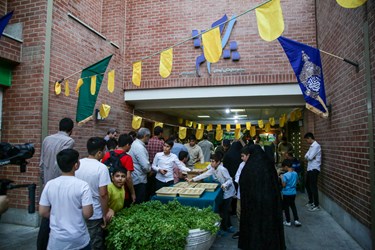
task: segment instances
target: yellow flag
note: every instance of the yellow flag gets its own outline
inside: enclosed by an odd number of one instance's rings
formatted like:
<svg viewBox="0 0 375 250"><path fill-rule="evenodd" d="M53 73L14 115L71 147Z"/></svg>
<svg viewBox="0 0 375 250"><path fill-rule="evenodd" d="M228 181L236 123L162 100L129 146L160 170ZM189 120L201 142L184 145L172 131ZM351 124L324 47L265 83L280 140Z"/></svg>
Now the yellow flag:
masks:
<svg viewBox="0 0 375 250"><path fill-rule="evenodd" d="M283 117L282 115L279 119L279 125L281 128L284 127L285 123L284 115Z"/></svg>
<svg viewBox="0 0 375 250"><path fill-rule="evenodd" d="M140 61L133 63L133 70L132 81L134 85L139 86L140 86L141 80L142 66L142 62Z"/></svg>
<svg viewBox="0 0 375 250"><path fill-rule="evenodd" d="M55 84L55 94L58 95L61 93L61 84L57 81Z"/></svg>
<svg viewBox="0 0 375 250"><path fill-rule="evenodd" d="M246 122L246 129L249 130L251 129L251 122Z"/></svg>
<svg viewBox="0 0 375 250"><path fill-rule="evenodd" d="M199 127L196 131L196 138L197 140L201 140L203 137L203 135L204 129L199 129Z"/></svg>
<svg viewBox="0 0 375 250"><path fill-rule="evenodd" d="M193 123L192 121L186 120L185 123L186 126L191 127L192 127Z"/></svg>
<svg viewBox="0 0 375 250"><path fill-rule="evenodd" d="M197 127L197 123L196 122L192 122L192 125L195 130Z"/></svg>
<svg viewBox="0 0 375 250"><path fill-rule="evenodd" d="M108 83L107 88L110 93L113 93L115 84L115 70L112 70L108 72Z"/></svg>
<svg viewBox="0 0 375 250"><path fill-rule="evenodd" d="M159 73L163 78L167 78L171 73L173 62L173 48L171 48L169 49L164 51L160 54L160 58Z"/></svg>
<svg viewBox="0 0 375 250"><path fill-rule="evenodd" d="M339 5L345 8L356 8L364 4L367 0L336 0Z"/></svg>
<svg viewBox="0 0 375 250"><path fill-rule="evenodd" d="M293 110L290 114L290 121L293 122L296 120L295 110L294 112Z"/></svg>
<svg viewBox="0 0 375 250"><path fill-rule="evenodd" d="M208 124L206 130L209 132L213 130L213 128L212 124Z"/></svg>
<svg viewBox="0 0 375 250"><path fill-rule="evenodd" d="M107 118L109 114L111 107L109 105L105 104L101 104L99 111L100 116L103 118Z"/></svg>
<svg viewBox="0 0 375 250"><path fill-rule="evenodd" d="M133 114L132 127L134 129L139 129L141 125L142 121L142 117L134 115Z"/></svg>
<svg viewBox="0 0 375 250"><path fill-rule="evenodd" d="M218 62L222 54L222 48L220 31L219 27L217 27L203 34L202 35L202 43L204 52L204 56L208 62L213 63L214 63Z"/></svg>
<svg viewBox="0 0 375 250"><path fill-rule="evenodd" d="M182 140L186 138L186 131L187 131L186 127L179 127L179 133L178 134L180 139Z"/></svg>
<svg viewBox="0 0 375 250"><path fill-rule="evenodd" d="M263 128L264 126L263 120L258 120L258 124L259 128Z"/></svg>
<svg viewBox="0 0 375 250"><path fill-rule="evenodd" d="M226 124L226 131L229 132L231 131L231 125L230 124Z"/></svg>
<svg viewBox="0 0 375 250"><path fill-rule="evenodd" d="M70 95L69 82L67 79L65 82L65 96L69 96Z"/></svg>
<svg viewBox="0 0 375 250"><path fill-rule="evenodd" d="M270 125L273 126L275 125L275 118L274 117L270 117L269 120Z"/></svg>
<svg viewBox="0 0 375 250"><path fill-rule="evenodd" d="M183 124L183 118L177 118L179 124Z"/></svg>
<svg viewBox="0 0 375 250"><path fill-rule="evenodd" d="M300 120L302 117L302 113L301 109L297 109L296 112L296 120Z"/></svg>
<svg viewBox="0 0 375 250"><path fill-rule="evenodd" d="M216 128L216 130L222 130L221 124L218 124Z"/></svg>
<svg viewBox="0 0 375 250"><path fill-rule="evenodd" d="M79 90L79 89L83 84L83 80L84 79L80 78L77 83L77 85L75 90L76 94Z"/></svg>
<svg viewBox="0 0 375 250"><path fill-rule="evenodd" d="M255 126L251 126L250 131L250 136L253 137L256 135L256 127Z"/></svg>
<svg viewBox="0 0 375 250"><path fill-rule="evenodd" d="M284 23L282 11L280 3L280 0L272 0L272 1L257 8L256 9L256 15L258 27L259 34L262 39L266 41L272 41L279 37L283 33L284 29Z"/></svg>
<svg viewBox="0 0 375 250"><path fill-rule="evenodd" d="M218 141L222 140L223 136L223 130L219 129L216 129L216 132L215 139Z"/></svg>
<svg viewBox="0 0 375 250"><path fill-rule="evenodd" d="M91 80L90 91L91 95L95 95L96 89L96 75L92 75L94 76L91 76Z"/></svg>
<svg viewBox="0 0 375 250"><path fill-rule="evenodd" d="M266 123L265 126L265 131L267 134L270 130L270 126L271 128L270 123Z"/></svg>
<svg viewBox="0 0 375 250"><path fill-rule="evenodd" d="M156 122L154 123L154 127L160 126L159 127L163 128L163 123L159 122Z"/></svg>
<svg viewBox="0 0 375 250"><path fill-rule="evenodd" d="M204 131L204 124L198 124L198 129L203 129Z"/></svg>
<svg viewBox="0 0 375 250"><path fill-rule="evenodd" d="M236 128L235 131L235 139L237 139L237 140L241 138L241 129L240 128Z"/></svg>
<svg viewBox="0 0 375 250"><path fill-rule="evenodd" d="M241 129L241 124L236 124L236 129Z"/></svg>

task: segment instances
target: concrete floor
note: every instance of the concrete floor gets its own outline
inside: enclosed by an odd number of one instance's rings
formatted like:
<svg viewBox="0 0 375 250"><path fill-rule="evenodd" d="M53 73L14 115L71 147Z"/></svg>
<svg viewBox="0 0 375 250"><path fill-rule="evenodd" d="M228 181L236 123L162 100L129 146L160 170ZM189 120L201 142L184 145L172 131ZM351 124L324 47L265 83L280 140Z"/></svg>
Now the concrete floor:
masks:
<svg viewBox="0 0 375 250"><path fill-rule="evenodd" d="M343 250L358 250L362 249L333 219L323 208L317 212L309 212L304 205L307 202L305 193L297 195L297 208L302 226L298 228L296 227L285 227L285 238L287 249L294 250L319 250L323 249L332 250L338 249ZM0 250L32 250L36 249L36 240L38 232L38 228L9 224L0 223ZM217 238L210 250L216 250L223 249L228 250L233 249L237 249L238 240L232 239L231 234ZM232 223L237 225L236 217L232 215Z"/></svg>

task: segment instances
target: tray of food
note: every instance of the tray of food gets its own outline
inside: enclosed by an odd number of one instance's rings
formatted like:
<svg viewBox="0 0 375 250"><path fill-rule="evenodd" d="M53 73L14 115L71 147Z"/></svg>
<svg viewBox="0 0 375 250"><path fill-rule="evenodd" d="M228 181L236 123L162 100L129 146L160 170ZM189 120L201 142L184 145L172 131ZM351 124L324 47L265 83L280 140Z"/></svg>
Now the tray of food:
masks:
<svg viewBox="0 0 375 250"><path fill-rule="evenodd" d="M206 191L210 191L211 192L215 191L218 186L218 184L216 183L199 183L194 187L197 188L202 188L206 190Z"/></svg>
<svg viewBox="0 0 375 250"><path fill-rule="evenodd" d="M176 197L178 193L182 192L183 189L182 188L172 187L164 187L156 191L156 195L158 196L175 197Z"/></svg>
<svg viewBox="0 0 375 250"><path fill-rule="evenodd" d="M175 186L172 187L179 188L187 188L189 186L189 182L179 182L173 185Z"/></svg>
<svg viewBox="0 0 375 250"><path fill-rule="evenodd" d="M179 194L180 197L197 198L198 198L202 195L205 190L201 188L187 188L185 189L181 192Z"/></svg>

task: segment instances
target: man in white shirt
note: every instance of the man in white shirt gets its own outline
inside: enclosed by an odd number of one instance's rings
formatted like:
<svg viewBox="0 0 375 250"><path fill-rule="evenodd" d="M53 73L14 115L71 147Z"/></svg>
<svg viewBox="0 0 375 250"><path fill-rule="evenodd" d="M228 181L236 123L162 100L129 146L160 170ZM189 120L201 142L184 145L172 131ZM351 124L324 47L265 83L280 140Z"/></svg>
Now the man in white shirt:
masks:
<svg viewBox="0 0 375 250"><path fill-rule="evenodd" d="M94 212L93 215L86 222L90 236L90 242L92 249L104 249L104 237L103 228L110 219L111 214L108 207L108 196L107 185L111 183L109 172L107 166L100 162L104 155L105 146L106 144L104 139L99 137L91 137L87 143L87 148L89 156L80 160L80 168L76 171L75 176L80 179L85 181L89 184L92 195Z"/></svg>
<svg viewBox="0 0 375 250"><path fill-rule="evenodd" d="M318 176L320 172L321 160L321 146L316 142L313 133L307 132L304 137L307 143L311 145L305 157L308 163L307 167L306 184L306 188L308 195L309 200L306 206L309 207L309 211L316 211L320 210L319 204L318 189L317 185L318 183Z"/></svg>
<svg viewBox="0 0 375 250"><path fill-rule="evenodd" d="M174 181L173 170L175 165L182 171L190 171L190 169L185 166L178 158L175 154L171 153L171 149L174 143L172 140L167 140L164 144L163 148L163 152L156 153L152 164L152 168L156 173L156 190L157 190L163 187L173 185Z"/></svg>
<svg viewBox="0 0 375 250"><path fill-rule="evenodd" d="M208 140L208 135L205 133L204 132L203 139L203 140L198 143L198 146L200 146L202 150L204 157L204 161L209 163L211 155L212 154L214 150L214 146L213 143Z"/></svg>
<svg viewBox="0 0 375 250"><path fill-rule="evenodd" d="M57 154L57 163L62 172L61 176L47 182L45 186L40 199L39 208L40 215L50 219L50 227L51 229L48 242L48 249L91 249L90 242L90 238L86 224L84 219L87 219L93 215L92 196L88 183L79 179L74 176L75 171L79 168L80 165L78 160L79 154L75 149L64 149Z"/></svg>

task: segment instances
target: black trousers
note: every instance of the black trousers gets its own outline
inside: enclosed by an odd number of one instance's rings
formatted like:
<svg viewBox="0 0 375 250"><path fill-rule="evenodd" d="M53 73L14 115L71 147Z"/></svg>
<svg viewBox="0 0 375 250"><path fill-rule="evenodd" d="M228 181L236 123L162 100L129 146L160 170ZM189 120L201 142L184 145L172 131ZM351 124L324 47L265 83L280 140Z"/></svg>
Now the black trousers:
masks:
<svg viewBox="0 0 375 250"><path fill-rule="evenodd" d="M308 195L309 203L314 203L315 206L319 206L319 199L317 183L318 185L318 179L319 171L315 169L314 169L310 171L307 171L306 180L306 188Z"/></svg>
<svg viewBox="0 0 375 250"><path fill-rule="evenodd" d="M37 250L45 250L47 249L49 237L50 229L49 225L50 223L48 218L42 217L38 235L37 240Z"/></svg>
<svg viewBox="0 0 375 250"><path fill-rule="evenodd" d="M138 204L139 204L146 201L147 197L146 188L147 184L145 183L140 183L135 185L134 184L135 196L136 194L136 199L135 203Z"/></svg>
<svg viewBox="0 0 375 250"><path fill-rule="evenodd" d="M174 180L173 180L166 182L162 182L157 179L156 179L155 183L156 191L163 187L168 187L174 184Z"/></svg>
<svg viewBox="0 0 375 250"><path fill-rule="evenodd" d="M232 197L226 199L225 198L219 206L219 214L222 220L221 221L221 226L220 226L222 230L227 230L232 226L230 216L230 209L232 201Z"/></svg>
<svg viewBox="0 0 375 250"><path fill-rule="evenodd" d="M295 202L296 195L283 195L283 207L285 215L285 218L287 222L290 222L290 214L289 207L291 208L293 215L294 220L299 220L296 207Z"/></svg>

